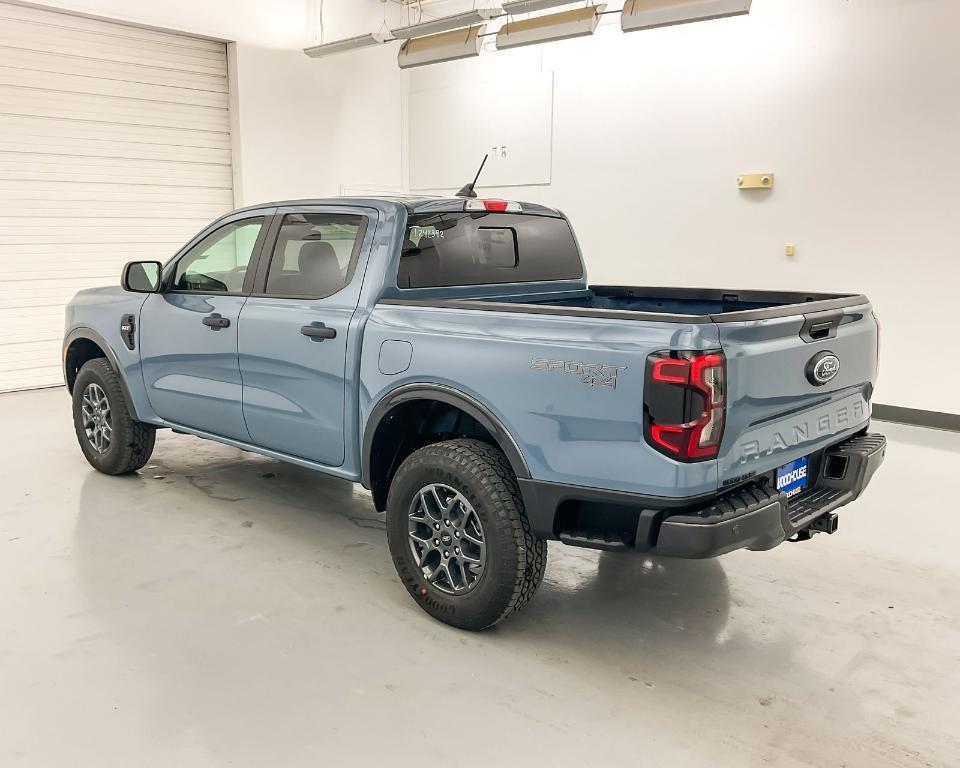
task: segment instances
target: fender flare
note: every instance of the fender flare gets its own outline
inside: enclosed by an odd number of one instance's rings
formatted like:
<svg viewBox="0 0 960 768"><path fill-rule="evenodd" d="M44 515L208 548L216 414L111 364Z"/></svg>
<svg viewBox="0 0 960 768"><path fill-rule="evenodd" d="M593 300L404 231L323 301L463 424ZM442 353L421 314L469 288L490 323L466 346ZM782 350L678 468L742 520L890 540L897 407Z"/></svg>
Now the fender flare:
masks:
<svg viewBox="0 0 960 768"><path fill-rule="evenodd" d="M488 430L506 456L517 478L527 479L531 477L527 464L515 440L502 422L490 409L475 398L457 389L446 385L429 383L411 383L400 386L384 395L371 412L364 429L362 452L362 485L366 488L371 488L370 468L373 438L385 415L395 406L413 400L436 400L454 406L465 412Z"/></svg>
<svg viewBox="0 0 960 768"><path fill-rule="evenodd" d="M72 388L69 384L69 380L67 368L67 351L73 342L82 339L92 342L104 351L105 357L117 375L125 402L128 411L134 420L138 420L131 395L118 358L110 345L98 332L89 327L81 326L73 329L65 336L63 344L62 364L64 379L68 392L72 395Z"/></svg>

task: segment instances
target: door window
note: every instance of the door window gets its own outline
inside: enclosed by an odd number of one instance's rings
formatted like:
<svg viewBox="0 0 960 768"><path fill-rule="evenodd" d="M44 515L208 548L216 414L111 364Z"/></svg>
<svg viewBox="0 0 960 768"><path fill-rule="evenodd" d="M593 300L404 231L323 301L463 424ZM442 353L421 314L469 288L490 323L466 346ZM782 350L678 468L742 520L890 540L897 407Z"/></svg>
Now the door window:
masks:
<svg viewBox="0 0 960 768"><path fill-rule="evenodd" d="M192 291L208 293L240 293L243 289L244 280L254 248L264 222L263 216L229 223L213 231L185 254L177 264L172 289L179 291Z"/></svg>
<svg viewBox="0 0 960 768"><path fill-rule="evenodd" d="M274 249L266 284L266 294L274 296L321 298L334 294L348 284L351 278L365 227L365 217L360 215L335 213L295 213L284 216Z"/></svg>

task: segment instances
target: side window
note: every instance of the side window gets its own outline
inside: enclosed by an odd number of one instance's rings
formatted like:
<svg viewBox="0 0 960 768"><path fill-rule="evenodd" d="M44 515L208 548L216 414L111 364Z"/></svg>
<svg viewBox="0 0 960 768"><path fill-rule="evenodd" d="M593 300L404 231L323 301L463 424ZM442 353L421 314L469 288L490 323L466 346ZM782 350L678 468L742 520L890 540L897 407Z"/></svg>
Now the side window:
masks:
<svg viewBox="0 0 960 768"><path fill-rule="evenodd" d="M185 254L176 265L172 289L214 293L221 292L237 293L242 291L245 276L254 247L264 222L263 216L229 223L213 231Z"/></svg>
<svg viewBox="0 0 960 768"><path fill-rule="evenodd" d="M320 298L331 295L346 286L352 275L366 220L362 215L330 213L295 213L284 216L273 252L266 285L266 294L277 296Z"/></svg>

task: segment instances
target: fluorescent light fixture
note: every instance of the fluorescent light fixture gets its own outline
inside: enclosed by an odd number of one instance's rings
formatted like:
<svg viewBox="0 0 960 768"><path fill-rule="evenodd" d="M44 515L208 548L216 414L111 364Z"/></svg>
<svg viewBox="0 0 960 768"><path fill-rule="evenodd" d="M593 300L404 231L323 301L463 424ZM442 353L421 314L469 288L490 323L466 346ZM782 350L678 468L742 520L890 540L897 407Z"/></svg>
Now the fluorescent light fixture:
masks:
<svg viewBox="0 0 960 768"><path fill-rule="evenodd" d="M349 38L309 47L303 49L305 54L311 57L318 57L385 43L393 39L388 33L369 33Z"/></svg>
<svg viewBox="0 0 960 768"><path fill-rule="evenodd" d="M553 14L534 17L517 21L512 21L501 26L496 39L496 48L500 50L590 35L595 31L605 4L598 4Z"/></svg>
<svg viewBox="0 0 960 768"><path fill-rule="evenodd" d="M640 30L747 14L751 6L751 0L625 0L621 17L621 27L624 32Z"/></svg>
<svg viewBox="0 0 960 768"><path fill-rule="evenodd" d="M514 0L502 4L502 9L504 14L511 15L533 12L554 8L560 6L571 4L577 0Z"/></svg>
<svg viewBox="0 0 960 768"><path fill-rule="evenodd" d="M503 16L501 8L488 8L474 10L449 16L428 20L417 24L399 28L390 31L394 38L407 39L429 35L480 24L486 21Z"/></svg>
<svg viewBox="0 0 960 768"><path fill-rule="evenodd" d="M402 45L398 54L398 63L401 69L479 56L482 41L481 36L486 25L478 25L462 29L458 29L433 35L408 39Z"/></svg>

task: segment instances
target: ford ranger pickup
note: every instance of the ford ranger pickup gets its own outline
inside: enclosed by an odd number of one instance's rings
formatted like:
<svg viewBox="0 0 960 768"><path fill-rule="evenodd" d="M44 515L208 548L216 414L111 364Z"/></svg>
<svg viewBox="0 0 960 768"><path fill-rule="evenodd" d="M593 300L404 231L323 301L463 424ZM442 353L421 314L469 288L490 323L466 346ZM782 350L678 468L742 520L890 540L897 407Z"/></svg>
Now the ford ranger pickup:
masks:
<svg viewBox="0 0 960 768"><path fill-rule="evenodd" d="M271 203L237 210L211 223L164 264L144 260L125 265L120 286L81 290L67 307L63 362L79 446L92 467L109 475L135 472L149 461L159 427L206 438L364 484L386 521L388 543L402 584L424 611L447 623L467 629L488 628L527 603L543 580L549 539L574 547L703 559L739 549L762 550L837 530L837 509L859 497L885 456L885 437L869 431L871 400L877 371L878 325L868 298L855 294L589 285L577 241L565 215L542 205L501 200L407 197L322 199Z"/></svg>

